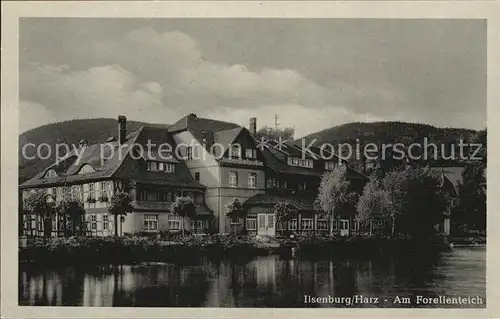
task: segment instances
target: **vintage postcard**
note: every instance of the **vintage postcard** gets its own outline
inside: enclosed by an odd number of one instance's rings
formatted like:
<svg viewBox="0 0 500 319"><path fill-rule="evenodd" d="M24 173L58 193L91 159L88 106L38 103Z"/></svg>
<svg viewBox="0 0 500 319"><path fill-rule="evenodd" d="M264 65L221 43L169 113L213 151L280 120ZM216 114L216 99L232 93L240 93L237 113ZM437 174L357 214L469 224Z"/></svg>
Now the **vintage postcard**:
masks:
<svg viewBox="0 0 500 319"><path fill-rule="evenodd" d="M500 315L496 269L500 267L494 227L498 227L496 127L499 79L499 4L492 2L345 2L20 2L2 3L2 318L277 317L465 317L490 318Z"/></svg>

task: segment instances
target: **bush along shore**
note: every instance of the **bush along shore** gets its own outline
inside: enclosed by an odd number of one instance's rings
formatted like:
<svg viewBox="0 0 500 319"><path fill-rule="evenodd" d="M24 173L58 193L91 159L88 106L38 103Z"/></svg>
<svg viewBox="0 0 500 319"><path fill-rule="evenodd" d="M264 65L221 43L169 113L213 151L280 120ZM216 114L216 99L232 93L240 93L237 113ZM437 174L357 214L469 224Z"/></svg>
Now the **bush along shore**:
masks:
<svg viewBox="0 0 500 319"><path fill-rule="evenodd" d="M444 239L440 238L423 241L418 241L406 238L372 237L360 237L300 236L289 238L275 238L261 239L251 235L230 235L224 236L216 235L175 237L134 235L119 237L84 237L34 238L24 247L19 247L19 258L20 262L89 263L131 263L147 261L176 261L204 256L224 258L236 258L272 254L330 256L371 256L383 254L405 255L419 253L431 253L449 248Z"/></svg>

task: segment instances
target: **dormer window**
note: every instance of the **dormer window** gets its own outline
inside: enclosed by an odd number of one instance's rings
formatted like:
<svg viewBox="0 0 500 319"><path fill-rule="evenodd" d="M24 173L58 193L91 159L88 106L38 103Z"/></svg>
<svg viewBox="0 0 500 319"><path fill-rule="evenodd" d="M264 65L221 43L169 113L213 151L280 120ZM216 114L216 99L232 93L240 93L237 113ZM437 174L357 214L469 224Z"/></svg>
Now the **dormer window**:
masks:
<svg viewBox="0 0 500 319"><path fill-rule="evenodd" d="M157 162L156 162L151 161L147 163L147 170L150 171L154 172L158 171Z"/></svg>
<svg viewBox="0 0 500 319"><path fill-rule="evenodd" d="M257 157L257 150L253 149L246 149L245 152L245 157L248 159L256 159Z"/></svg>
<svg viewBox="0 0 500 319"><path fill-rule="evenodd" d="M85 174L94 172L96 171L92 168L93 167L87 164L86 164L82 166L78 173L79 174Z"/></svg>
<svg viewBox="0 0 500 319"><path fill-rule="evenodd" d="M58 176L54 169L51 169L47 171L44 177L47 178L54 178Z"/></svg>
<svg viewBox="0 0 500 319"><path fill-rule="evenodd" d="M175 167L174 164L162 162L148 161L147 164L147 171L154 172L161 172L172 173L175 171Z"/></svg>
<svg viewBox="0 0 500 319"><path fill-rule="evenodd" d="M229 149L229 157L232 158L241 158L241 152L242 150L240 146L238 145L232 145Z"/></svg>
<svg viewBox="0 0 500 319"><path fill-rule="evenodd" d="M289 157L288 160L288 165L302 167L309 168L313 168L313 160L311 159L304 159L296 157Z"/></svg>

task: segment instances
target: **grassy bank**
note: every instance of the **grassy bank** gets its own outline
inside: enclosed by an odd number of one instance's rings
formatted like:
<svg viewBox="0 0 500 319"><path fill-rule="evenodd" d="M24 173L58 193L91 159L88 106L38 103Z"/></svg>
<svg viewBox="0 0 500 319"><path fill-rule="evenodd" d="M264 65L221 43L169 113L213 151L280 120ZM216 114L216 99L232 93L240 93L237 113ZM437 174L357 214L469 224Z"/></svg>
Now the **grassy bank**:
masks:
<svg viewBox="0 0 500 319"><path fill-rule="evenodd" d="M291 238L275 238L268 240L261 240L253 236L221 236L217 235L197 236L152 236L139 235L119 237L81 237L59 238L36 238L25 247L19 249L19 261L86 263L122 263L148 261L177 261L205 255L222 258L226 257L233 258L261 255L266 255L271 253L290 254L294 251L305 255L310 254L319 256L334 255L343 255L366 256L386 254L392 254L403 255L418 252L431 252L445 248L442 242L418 242L404 238L394 239L379 237L356 237L302 236Z"/></svg>

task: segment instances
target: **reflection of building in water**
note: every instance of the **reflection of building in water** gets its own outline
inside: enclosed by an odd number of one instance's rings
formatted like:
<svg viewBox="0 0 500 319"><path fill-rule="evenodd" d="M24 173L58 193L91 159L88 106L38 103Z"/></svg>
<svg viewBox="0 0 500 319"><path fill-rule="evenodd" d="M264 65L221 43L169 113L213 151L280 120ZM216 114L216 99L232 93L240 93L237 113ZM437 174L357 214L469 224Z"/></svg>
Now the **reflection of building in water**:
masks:
<svg viewBox="0 0 500 319"><path fill-rule="evenodd" d="M256 282L258 286L272 286L273 290L276 288L276 276L277 256L271 256L269 257L262 257L258 258L252 262L252 267L256 268Z"/></svg>
<svg viewBox="0 0 500 319"><path fill-rule="evenodd" d="M40 304L52 306L61 305L62 303L62 286L61 277L55 272L48 272L43 275L36 275L30 276L30 274L23 272L20 277L21 282L20 289L22 289L22 295L24 296L24 300L28 300L29 304L32 305Z"/></svg>
<svg viewBox="0 0 500 319"><path fill-rule="evenodd" d="M234 299L230 288L231 280L231 265L222 262L218 265L219 266L215 265L217 274L216 278L212 281L209 287L206 301L205 306L210 307L230 307L234 306Z"/></svg>
<svg viewBox="0 0 500 319"><path fill-rule="evenodd" d="M109 307L113 306L113 296L115 289L115 280L114 275L106 275L97 277L92 275L87 275L84 279L83 292L83 306L104 306Z"/></svg>

